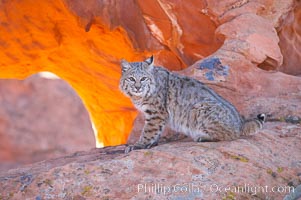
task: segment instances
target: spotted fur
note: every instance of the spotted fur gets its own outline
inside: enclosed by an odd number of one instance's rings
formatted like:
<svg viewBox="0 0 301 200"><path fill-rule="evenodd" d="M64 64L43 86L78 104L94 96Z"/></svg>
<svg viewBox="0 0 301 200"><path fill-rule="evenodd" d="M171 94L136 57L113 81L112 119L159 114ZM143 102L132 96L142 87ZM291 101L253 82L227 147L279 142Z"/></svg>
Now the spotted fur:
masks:
<svg viewBox="0 0 301 200"><path fill-rule="evenodd" d="M128 62L124 60L121 61L122 72L122 76L120 80L120 90L131 99L136 108L145 115L145 125L139 140L136 144L127 147L126 152L137 149L149 148L157 144L166 124L169 124L172 129L183 133L191 137L196 141L209 141L232 140L238 138L243 135L248 135L261 129L265 120L265 114L258 115L256 119L247 120L243 120L234 106L229 102L224 99L207 86L199 81L192 78L173 73L161 67L154 66L154 58L151 57L142 62Z"/></svg>

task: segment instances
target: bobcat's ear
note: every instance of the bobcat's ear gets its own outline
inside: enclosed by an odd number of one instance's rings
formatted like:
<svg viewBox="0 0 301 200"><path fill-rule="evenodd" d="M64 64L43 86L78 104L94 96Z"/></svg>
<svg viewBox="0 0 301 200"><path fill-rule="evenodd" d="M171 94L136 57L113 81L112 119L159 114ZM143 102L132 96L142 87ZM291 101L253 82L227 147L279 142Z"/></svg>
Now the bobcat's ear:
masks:
<svg viewBox="0 0 301 200"><path fill-rule="evenodd" d="M144 62L148 64L149 68L152 68L154 63L154 59L153 54L151 57L147 58Z"/></svg>
<svg viewBox="0 0 301 200"><path fill-rule="evenodd" d="M124 59L122 59L121 62L122 73L123 73L130 69L131 67L130 63L128 62Z"/></svg>

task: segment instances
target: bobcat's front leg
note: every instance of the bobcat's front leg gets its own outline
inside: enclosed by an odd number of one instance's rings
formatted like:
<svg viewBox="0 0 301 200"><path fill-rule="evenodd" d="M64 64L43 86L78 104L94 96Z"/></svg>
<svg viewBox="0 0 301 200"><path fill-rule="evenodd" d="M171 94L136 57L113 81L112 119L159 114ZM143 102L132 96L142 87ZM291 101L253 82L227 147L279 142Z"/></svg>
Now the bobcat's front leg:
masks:
<svg viewBox="0 0 301 200"><path fill-rule="evenodd" d="M166 120L164 116L160 115L146 115L146 118L144 127L141 135L139 141L132 145L127 146L125 150L125 153L128 153L133 150L138 149L147 149L152 147L153 146L157 145L162 132L163 132L166 122Z"/></svg>

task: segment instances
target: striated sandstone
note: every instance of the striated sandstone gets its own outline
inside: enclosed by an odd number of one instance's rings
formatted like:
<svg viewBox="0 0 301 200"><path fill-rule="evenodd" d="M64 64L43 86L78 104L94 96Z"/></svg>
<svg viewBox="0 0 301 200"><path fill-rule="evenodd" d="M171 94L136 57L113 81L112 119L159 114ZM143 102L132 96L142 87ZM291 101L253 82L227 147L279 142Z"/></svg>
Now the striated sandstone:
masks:
<svg viewBox="0 0 301 200"><path fill-rule="evenodd" d="M40 1L25 0L23 1L1 1L0 6L0 77L24 79L33 74L43 71L53 72L71 85L81 98L89 113L95 129L95 136L98 146L118 145L126 142L135 118L134 128L129 142L136 141L143 124L143 118L137 114L130 102L118 90L118 80L120 75L119 60L125 58L130 61L139 60L154 53L157 65L162 65L172 70L183 70L179 72L196 78L206 83L235 105L244 116L252 117L261 112L267 113L270 121L257 135L229 142L205 143L195 143L187 139L176 141L180 136L167 139L167 143L148 150L135 151L127 155L123 154L124 146L110 147L75 153L69 156L48 160L16 169L0 172L0 199L163 199L197 198L202 199L282 199L288 192L252 192L237 193L223 190L219 193L210 192L210 186L218 185L223 188L246 185L268 187L295 187L301 184L300 124L301 108L301 83L299 66L300 60L299 52L300 2L292 0L273 0L181 1L162 0L150 1L109 1L102 0L72 1L68 0ZM159 191L137 192L138 184L161 184L167 186L182 185L185 191L163 194ZM17 147L19 137L11 144L10 135L5 132L0 133L2 160L9 160L16 155L8 150ZM68 139L71 129L63 133L67 143L61 145L73 151ZM185 192L186 184L199 185L199 190ZM1 117L1 131L9 127ZM31 92L23 89L25 97Z"/></svg>
<svg viewBox="0 0 301 200"><path fill-rule="evenodd" d="M94 128L97 146L115 145L125 143L132 126L132 122L137 114L130 102L118 91L118 80L120 75L119 60L125 58L130 61L142 59L146 55L154 54L159 58L157 63L176 70L183 69L195 61L208 55L214 51L221 45L221 41L215 40L214 33L216 26L211 22L209 17L201 14L194 10L195 17L201 19L193 29L186 22L194 5L193 3L177 4L167 1L154 2L136 1L84 1L65 1L61 0L36 2L31 0L23 1L5 1L1 2L0 16L1 20L0 29L0 72L0 78L15 78L22 79L41 71L50 71L69 83L82 99L90 115ZM164 36L161 41L157 36L158 30ZM195 36L191 37L191 31L196 32ZM179 17L179 23L175 22L175 17ZM204 24L201 31L198 26ZM142 7L149 4L151 7Z"/></svg>
<svg viewBox="0 0 301 200"><path fill-rule="evenodd" d="M53 72L71 85L81 98L89 113L93 124L97 146L104 146L122 144L126 142L137 113L127 98L118 91L118 80L120 76L119 59L124 58L130 61L140 60L151 54L155 55L157 65L162 65L173 70L185 69L182 73L199 79L207 83L235 105L244 116L253 116L259 112L266 112L273 118L277 119L291 115L300 115L300 106L301 82L300 77L287 75L290 74L297 75L299 68L297 64L300 60L298 55L299 5L298 1L276 1L272 0L260 1L233 0L225 1L174 1L168 0L146 1L98 1L94 0L78 1L61 0L36 2L31 0L23 1L5 1L1 3L0 15L1 19L0 38L0 77L24 79L30 75L42 71ZM228 74L218 81L207 80L199 65L208 57L220 59L222 66L228 66ZM293 48L288 48L294 40ZM292 104L287 104L288 98Z"/></svg>

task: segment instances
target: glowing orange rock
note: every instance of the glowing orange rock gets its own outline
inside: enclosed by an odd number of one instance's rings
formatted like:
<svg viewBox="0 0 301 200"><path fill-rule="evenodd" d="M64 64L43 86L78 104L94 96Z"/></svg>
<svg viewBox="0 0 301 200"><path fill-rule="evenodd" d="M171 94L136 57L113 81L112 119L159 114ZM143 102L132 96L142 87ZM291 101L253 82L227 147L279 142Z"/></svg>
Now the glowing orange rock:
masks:
<svg viewBox="0 0 301 200"><path fill-rule="evenodd" d="M121 28L117 28L111 31L102 26L92 26L88 32L79 26L78 22L74 16L67 10L62 2L58 1L7 1L6 3L2 3L0 13L1 24L0 33L0 78L14 78L23 79L32 74L42 71L48 71L56 74L69 83L77 92L82 99L88 110L96 130L96 138L98 146L107 145L117 145L125 142L132 126L131 122L137 114L128 99L123 96L118 90L118 82L120 74L120 70L117 64L122 57L130 60L139 58L138 54L134 52L133 48L125 33Z"/></svg>
<svg viewBox="0 0 301 200"><path fill-rule="evenodd" d="M211 22L210 18L196 11L195 15L202 19L196 23L204 23L209 25L202 28L203 33L199 32L199 27L186 25L185 19L190 15L187 10L195 5L191 3L180 6L172 2L164 1L157 2L147 1L128 2L124 1L98 1L92 0L82 1L56 0L52 1L48 0L39 1L29 0L21 1L1 1L0 6L0 78L12 78L23 79L38 72L47 71L54 73L69 83L82 99L89 113L94 126L96 141L98 147L125 143L130 132L133 120L137 113L130 101L119 92L118 85L120 75L119 60L124 58L130 61L142 59L151 54L155 54L158 59L157 64L163 65L171 69L183 69L195 61L208 55L217 49L220 44L214 38L215 25ZM199 39L199 35L209 35L209 37ZM153 6L151 10L142 5ZM198 35L191 38L191 33ZM175 16L174 11L179 12Z"/></svg>

